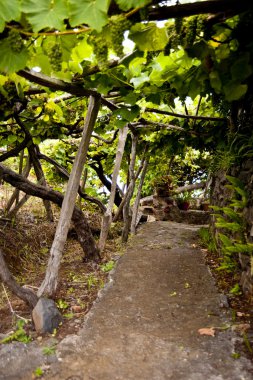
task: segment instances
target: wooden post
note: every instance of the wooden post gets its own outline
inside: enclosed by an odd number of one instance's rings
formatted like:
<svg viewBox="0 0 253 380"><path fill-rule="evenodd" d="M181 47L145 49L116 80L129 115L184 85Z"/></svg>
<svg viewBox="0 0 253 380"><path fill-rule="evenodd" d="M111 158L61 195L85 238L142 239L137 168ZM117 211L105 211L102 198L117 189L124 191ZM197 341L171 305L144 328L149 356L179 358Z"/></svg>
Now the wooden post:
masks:
<svg viewBox="0 0 253 380"><path fill-rule="evenodd" d="M136 233L136 224L139 207L140 200L141 196L141 193L148 165L149 159L149 157L147 157L144 162L139 184L136 197L133 208L132 214L131 229L131 233L134 234Z"/></svg>
<svg viewBox="0 0 253 380"><path fill-rule="evenodd" d="M114 170L113 171L111 189L110 197L107 208L102 221L100 237L99 244L99 248L102 253L104 249L112 219L112 211L114 203L115 196L117 184L117 180L119 172L124 151L125 144L127 136L128 130L127 124L123 129L119 131L119 137L117 150L116 154Z"/></svg>
<svg viewBox="0 0 253 380"><path fill-rule="evenodd" d="M54 294L57 288L59 267L70 224L71 219L73 212L78 189L82 172L86 159L91 136L100 107L100 98L98 97L90 96L88 109L81 140L76 157L75 158L73 166L68 183L61 210L60 216L51 250L45 278L38 291L38 295L39 297L45 294L51 296Z"/></svg>
<svg viewBox="0 0 253 380"><path fill-rule="evenodd" d="M125 199L125 203L123 209L123 213L124 225L122 233L122 241L123 243L127 242L130 229L132 213L130 206L130 202L134 191L136 178L134 169L136 160L137 148L138 137L137 136L132 134L132 142L131 155L131 159L129 167L129 177L130 181Z"/></svg>

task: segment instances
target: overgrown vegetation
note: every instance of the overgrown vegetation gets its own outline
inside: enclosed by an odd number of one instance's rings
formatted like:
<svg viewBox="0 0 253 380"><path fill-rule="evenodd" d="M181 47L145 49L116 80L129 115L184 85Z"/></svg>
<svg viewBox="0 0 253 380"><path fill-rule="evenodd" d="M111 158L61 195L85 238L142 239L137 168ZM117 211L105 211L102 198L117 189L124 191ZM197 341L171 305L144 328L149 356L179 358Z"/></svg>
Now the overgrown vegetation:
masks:
<svg viewBox="0 0 253 380"><path fill-rule="evenodd" d="M231 175L231 170L252 157L252 113L253 43L249 32L252 28L252 7L249 2L229 3L220 0L219 5L225 10L220 13L215 1L211 4L207 15L202 0L194 9L189 5L140 0L126 4L125 0L80 3L76 0L59 2L44 1L43 6L38 2L16 0L5 6L0 5L0 112L0 180L13 186L13 195L1 202L2 220L15 224L15 219L29 197L37 197L43 200L48 223L52 223L54 216L54 204L62 208L53 242L41 247L39 238L37 248L43 257L39 259L41 274L37 295L55 296L64 244L71 220L83 251L83 260L96 263L106 259L106 241L113 221L123 219L122 242L126 241L130 231L134 232L140 196L153 194L153 184L161 179L170 178L173 187L196 184L201 181L217 180L216 174L221 170ZM240 253L252 254L252 246L245 224L243 210L246 204L246 194L240 184L232 180L234 195L226 206L214 204L217 214L216 228L221 230L215 244L209 239L208 244L211 249L221 248L224 260L223 267L231 271L235 268L234 256ZM24 271L30 256L30 241L23 249L22 255L16 255ZM92 272L85 280L89 290L100 286L102 281ZM11 250L6 243L5 232L1 229L0 247L5 255ZM57 303L69 314L68 301L60 296ZM97 215L98 225L91 231L88 218ZM110 271L110 262L100 267L102 272ZM12 278L1 272L1 278Z"/></svg>

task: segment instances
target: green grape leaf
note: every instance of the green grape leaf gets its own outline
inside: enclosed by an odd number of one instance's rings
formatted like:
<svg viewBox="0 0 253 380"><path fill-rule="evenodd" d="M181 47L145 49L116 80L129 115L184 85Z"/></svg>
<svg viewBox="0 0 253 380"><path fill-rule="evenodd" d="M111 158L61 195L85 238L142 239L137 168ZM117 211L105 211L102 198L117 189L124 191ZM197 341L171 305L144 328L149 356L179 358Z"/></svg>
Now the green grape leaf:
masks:
<svg viewBox="0 0 253 380"><path fill-rule="evenodd" d="M12 144L14 142L17 140L17 136L15 135L8 135L8 139L7 137L8 141L8 143Z"/></svg>
<svg viewBox="0 0 253 380"><path fill-rule="evenodd" d="M233 64L230 71L231 71L232 77L233 79L238 81L242 81L249 77L252 73L252 68L250 64L249 63L250 57L249 53L246 53L243 55L233 63Z"/></svg>
<svg viewBox="0 0 253 380"><path fill-rule="evenodd" d="M168 37L167 33L166 28L161 28L157 27L156 23L153 22L146 25L139 23L132 27L129 34L129 38L135 42L140 51L154 51L163 50L168 42Z"/></svg>
<svg viewBox="0 0 253 380"><path fill-rule="evenodd" d="M131 79L130 82L133 83L134 87L137 88L141 86L146 82L149 82L149 78L148 73L146 70L145 72L141 73L141 75L137 77Z"/></svg>
<svg viewBox="0 0 253 380"><path fill-rule="evenodd" d="M136 106L130 107L123 107L115 111L115 114L121 116L121 118L130 122L134 120L139 114L140 109L139 108L137 105Z"/></svg>
<svg viewBox="0 0 253 380"><path fill-rule="evenodd" d="M120 8L121 9L124 11L126 11L132 8L143 7L148 4L151 3L151 0L116 0L116 2Z"/></svg>
<svg viewBox="0 0 253 380"><path fill-rule="evenodd" d="M76 35L62 35L64 36L60 36L58 39L61 45L62 53L62 60L66 62L68 62L72 53L72 49L76 47L78 41Z"/></svg>
<svg viewBox="0 0 253 380"><path fill-rule="evenodd" d="M129 92L124 98L124 103L126 104L133 105L131 106L135 105L138 99L138 94L132 93L134 92Z"/></svg>
<svg viewBox="0 0 253 380"><path fill-rule="evenodd" d="M118 119L115 121L115 125L117 128L121 128L120 129L124 127L128 122L127 120Z"/></svg>
<svg viewBox="0 0 253 380"><path fill-rule="evenodd" d="M102 27L107 23L108 0L94 0L92 1L88 0L84 0L81 2L78 0L69 0L70 20L70 25L73 27L77 26L81 24L87 24L98 31L101 31Z"/></svg>
<svg viewBox="0 0 253 380"><path fill-rule="evenodd" d="M13 51L7 39L3 39L5 40L0 41L0 49L1 53L0 58L0 71L7 73L13 73L24 68L26 65L29 55L27 49L23 49L18 53Z"/></svg>
<svg viewBox="0 0 253 380"><path fill-rule="evenodd" d="M21 15L20 5L20 1L18 0L7 1L5 0L0 0L0 32L4 31L5 23L6 22L13 20L19 20Z"/></svg>
<svg viewBox="0 0 253 380"><path fill-rule="evenodd" d="M72 60L79 63L83 61L85 58L89 58L90 57L92 53L92 49L90 45L87 43L86 39L83 39L82 41L77 44L76 45L72 51L71 56Z"/></svg>
<svg viewBox="0 0 253 380"><path fill-rule="evenodd" d="M33 143L38 145L39 143L40 145L41 139L39 136L34 136L36 137L33 137Z"/></svg>
<svg viewBox="0 0 253 380"><path fill-rule="evenodd" d="M220 93L222 85L219 75L219 73L218 72L214 70L215 71L211 71L209 75L210 81L210 83L212 87L216 92L216 93Z"/></svg>
<svg viewBox="0 0 253 380"><path fill-rule="evenodd" d="M68 11L67 4L66 0L53 0L55 1L47 0L39 0L41 1L33 0L23 0L22 5L22 12L26 13L28 19L32 26L34 31L37 32L45 28L52 28L60 30L64 29L64 19L66 19L68 15Z"/></svg>
<svg viewBox="0 0 253 380"><path fill-rule="evenodd" d="M157 93L150 94L146 96L146 101L149 102L154 103L152 104L160 105L161 100L161 96L160 96L159 92L155 92Z"/></svg>
<svg viewBox="0 0 253 380"><path fill-rule="evenodd" d="M224 87L224 91L226 100L230 102L231 101L237 100L244 96L247 91L248 87L246 84L241 84L237 82L233 81L229 81Z"/></svg>

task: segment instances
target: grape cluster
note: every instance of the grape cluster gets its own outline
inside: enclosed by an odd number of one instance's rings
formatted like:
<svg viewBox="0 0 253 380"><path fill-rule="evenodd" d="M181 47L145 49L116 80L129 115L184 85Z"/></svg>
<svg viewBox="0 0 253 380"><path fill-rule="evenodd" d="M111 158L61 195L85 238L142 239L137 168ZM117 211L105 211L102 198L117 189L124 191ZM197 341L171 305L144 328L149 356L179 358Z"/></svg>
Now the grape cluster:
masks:
<svg viewBox="0 0 253 380"><path fill-rule="evenodd" d="M196 37L198 22L198 16L194 16L189 19L186 29L186 34L184 44L185 47L190 47L194 44Z"/></svg>
<svg viewBox="0 0 253 380"><path fill-rule="evenodd" d="M0 120L4 120L4 118L6 114L6 110L8 110L9 105L7 100L5 96L0 92Z"/></svg>
<svg viewBox="0 0 253 380"><path fill-rule="evenodd" d="M176 32L175 28L173 25L169 25L167 28L167 32L169 39L164 51L165 55L169 55L170 53L170 49L177 49L178 45L180 44L180 40L179 36Z"/></svg>
<svg viewBox="0 0 253 380"><path fill-rule="evenodd" d="M9 102L10 101L15 98L18 98L18 95L15 83L12 81L8 81L3 85L3 89L6 94L6 98Z"/></svg>
<svg viewBox="0 0 253 380"><path fill-rule="evenodd" d="M59 43L55 43L49 50L49 55L48 53L49 60L53 70L56 71L56 72L61 70L62 58L62 51L61 46Z"/></svg>
<svg viewBox="0 0 253 380"><path fill-rule="evenodd" d="M24 42L20 34L14 30L10 30L8 34L8 35L7 39L10 47L12 51L16 53L20 53L24 47Z"/></svg>
<svg viewBox="0 0 253 380"><path fill-rule="evenodd" d="M122 57L123 55L123 47L124 33L125 31L130 29L131 25L131 22L123 15L115 15L110 18L110 20L109 24L110 30L111 40L113 48L117 56Z"/></svg>
<svg viewBox="0 0 253 380"><path fill-rule="evenodd" d="M102 33L97 33L93 32L89 37L88 40L89 44L91 44L93 48L93 51L96 57L97 61L97 63L101 71L106 71L108 67L107 56L108 58L108 47L106 43L106 41Z"/></svg>
<svg viewBox="0 0 253 380"><path fill-rule="evenodd" d="M72 107L67 107L66 111L67 111L65 115L65 119L67 124L72 124L76 119L76 113L75 109L71 108Z"/></svg>
<svg viewBox="0 0 253 380"><path fill-rule="evenodd" d="M205 15L198 15L197 18L196 35L205 39L205 40L209 40L212 36L214 33L211 25L208 24L208 17Z"/></svg>
<svg viewBox="0 0 253 380"><path fill-rule="evenodd" d="M175 19L175 29L178 36L179 34L180 36L181 32L183 25L183 18L179 17Z"/></svg>
<svg viewBox="0 0 253 380"><path fill-rule="evenodd" d="M3 118L9 113L10 109L10 107L12 107L17 99L18 99L18 95L15 83L11 81L7 81L2 87L1 91L0 92L0 104L1 118L3 115Z"/></svg>

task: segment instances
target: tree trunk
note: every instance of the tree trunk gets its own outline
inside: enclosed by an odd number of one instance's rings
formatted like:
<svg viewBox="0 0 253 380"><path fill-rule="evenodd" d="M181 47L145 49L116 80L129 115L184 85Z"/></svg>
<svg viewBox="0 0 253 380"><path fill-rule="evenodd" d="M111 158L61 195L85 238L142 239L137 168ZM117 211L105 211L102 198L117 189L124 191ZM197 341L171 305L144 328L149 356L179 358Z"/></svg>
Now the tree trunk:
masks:
<svg viewBox="0 0 253 380"><path fill-rule="evenodd" d="M36 147L33 143L30 145L28 145L28 150L34 169L38 182L42 184L43 186L47 187L47 184L45 178L40 161L37 157L36 148ZM54 218L51 206L50 201L46 200L42 200L46 211L47 219L48 221L53 222Z"/></svg>
<svg viewBox="0 0 253 380"><path fill-rule="evenodd" d="M113 222L116 222L121 218L123 209L127 198L131 189L127 184L124 184L124 188L127 188L126 192L121 202L115 215L113 219ZM137 180L139 176L142 171L144 165L146 153L148 148L148 145L146 145L141 163L135 175L135 181ZM128 172L128 176L129 178L129 174ZM130 166L130 161L129 164Z"/></svg>
<svg viewBox="0 0 253 380"><path fill-rule="evenodd" d="M69 180L70 175L69 174L67 170L61 165L57 162L51 158L46 156L46 155L40 153L38 157L40 158L38 159L43 159L52 164L61 175L65 178ZM78 190L78 194L79 194L81 198L95 204L100 208L102 212L105 212L106 209L102 202L99 199L89 196L86 194L81 190L81 186L79 186Z"/></svg>
<svg viewBox="0 0 253 380"><path fill-rule="evenodd" d="M202 182L194 184L183 186L184 187L179 187L171 192L174 194L179 194L183 192L188 192L188 191L190 192L197 189L202 189L206 186L206 182Z"/></svg>
<svg viewBox="0 0 253 380"><path fill-rule="evenodd" d="M11 274L8 268L4 259L4 255L0 248L0 275L1 279L8 287L13 293L23 300L29 305L31 309L33 309L37 303L38 299L36 295L32 290L24 288L19 285Z"/></svg>
<svg viewBox="0 0 253 380"><path fill-rule="evenodd" d="M88 171L87 167L86 167L83 172L83 176L81 181L80 188L80 189L83 194L85 189L88 173ZM82 203L82 198L79 194L78 204L81 209Z"/></svg>
<svg viewBox="0 0 253 380"><path fill-rule="evenodd" d="M98 177L102 183L108 190L110 193L111 191L112 185L110 181L106 177L103 170L103 167L100 161L97 161L97 165L96 165L93 163L88 165L97 173ZM122 199L120 194L121 192L120 188L117 185L116 190L114 202L117 207L121 204Z"/></svg>
<svg viewBox="0 0 253 380"><path fill-rule="evenodd" d="M131 214L130 202L133 195L135 184L136 179L134 170L135 166L136 157L137 145L138 138L136 135L132 135L131 159L129 167L129 179L130 181L125 199L125 203L123 209L123 213L124 225L122 233L122 241L123 243L127 242L130 229L132 213Z"/></svg>
<svg viewBox="0 0 253 380"><path fill-rule="evenodd" d="M7 217L11 219L15 218L16 215L22 206L27 202L30 197L30 195L25 194L19 201L12 210L8 213Z"/></svg>
<svg viewBox="0 0 253 380"><path fill-rule="evenodd" d="M22 174L24 161L24 151L23 149L20 153L19 158L19 174ZM16 195L16 201L15 199L16 207L19 202L19 197L20 195L19 190Z"/></svg>
<svg viewBox="0 0 253 380"><path fill-rule="evenodd" d="M141 175L140 180L136 197L133 208L132 215L131 228L131 232L132 234L136 234L136 224L139 207L139 205L141 197L141 193L144 182L149 160L149 157L147 157L144 162L144 163Z"/></svg>
<svg viewBox="0 0 253 380"><path fill-rule="evenodd" d="M0 177L2 176L3 180L27 194L38 197L42 199L49 200L54 203L61 207L64 198L61 193L37 184L35 184L14 172L0 163ZM94 239L87 221L82 211L75 206L73 211L72 220L77 233L78 239L87 259L96 260L99 258L99 255L95 240Z"/></svg>
<svg viewBox="0 0 253 380"><path fill-rule="evenodd" d="M48 264L45 278L38 291L38 296L45 294L52 296L55 292L57 288L59 267L70 224L71 219L75 205L75 201L83 168L85 163L88 149L91 135L95 124L100 105L100 98L91 96L89 100L89 104L84 127L82 137L70 176L62 206L59 220L54 239L50 252L50 256Z"/></svg>
<svg viewBox="0 0 253 380"><path fill-rule="evenodd" d="M119 137L118 144L115 161L115 164L113 172L112 180L110 197L107 208L102 221L100 238L99 243L99 248L101 252L104 250L108 234L112 219L112 211L114 203L117 184L117 180L119 172L124 151L125 144L127 136L128 130L127 124L119 133Z"/></svg>
<svg viewBox="0 0 253 380"><path fill-rule="evenodd" d="M5 208L5 211L4 211L6 215L9 215L9 212L14 202L17 197L17 195L19 191L19 189L15 189ZM26 178L28 177L31 167L31 165L29 157L27 159L26 165L23 171L22 175Z"/></svg>

